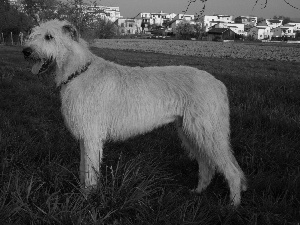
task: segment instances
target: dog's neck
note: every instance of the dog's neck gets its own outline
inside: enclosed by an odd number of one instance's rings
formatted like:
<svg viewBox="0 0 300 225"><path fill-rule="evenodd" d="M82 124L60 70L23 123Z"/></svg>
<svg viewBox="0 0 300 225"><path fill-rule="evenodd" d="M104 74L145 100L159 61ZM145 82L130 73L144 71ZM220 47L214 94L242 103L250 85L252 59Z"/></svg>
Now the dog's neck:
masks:
<svg viewBox="0 0 300 225"><path fill-rule="evenodd" d="M63 81L59 84L58 89L61 89L62 87L62 86L66 85L70 82L75 78L81 74L88 70L88 69L91 64L91 62L88 62L88 63L79 70L78 70L71 74L67 77L67 80Z"/></svg>

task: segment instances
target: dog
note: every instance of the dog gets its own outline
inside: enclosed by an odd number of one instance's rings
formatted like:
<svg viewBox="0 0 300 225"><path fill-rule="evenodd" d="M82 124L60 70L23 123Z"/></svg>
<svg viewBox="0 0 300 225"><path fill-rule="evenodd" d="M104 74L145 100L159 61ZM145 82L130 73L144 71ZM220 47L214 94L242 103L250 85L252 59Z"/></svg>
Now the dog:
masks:
<svg viewBox="0 0 300 225"><path fill-rule="evenodd" d="M66 21L52 20L35 27L26 42L23 52L26 59L34 62L32 69L32 74L41 74L52 69L55 75L55 82L60 91L62 106L61 110L66 124L70 131L80 142L81 155L80 166L80 180L83 186L87 188L97 185L97 176L100 172L100 165L103 153L103 143L107 140L124 140L130 137L147 132L168 123L175 122L183 146L189 153L190 157L197 160L199 167L199 178L198 185L195 191L199 193L208 186L216 170L224 175L229 185L232 203L236 206L241 203L241 191L246 191L246 179L232 152L229 139L230 134L229 109L229 101L225 85L210 74L192 67L182 66L148 67L131 67L119 65L105 60L91 53L86 42L80 38L78 32L74 26Z"/></svg>

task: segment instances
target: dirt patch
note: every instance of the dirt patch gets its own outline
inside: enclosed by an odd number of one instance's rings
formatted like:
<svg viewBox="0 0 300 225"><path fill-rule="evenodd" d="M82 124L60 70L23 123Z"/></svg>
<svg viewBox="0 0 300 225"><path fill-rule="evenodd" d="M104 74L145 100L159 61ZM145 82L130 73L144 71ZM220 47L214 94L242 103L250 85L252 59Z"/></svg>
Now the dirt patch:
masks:
<svg viewBox="0 0 300 225"><path fill-rule="evenodd" d="M172 40L136 39L98 39L91 45L99 48L144 51L169 54L174 55L188 55L208 57L229 58L257 59L264 60L291 61L300 62L300 45L294 44L276 44L264 45L256 43L242 43L230 42L224 43L220 42L198 41Z"/></svg>

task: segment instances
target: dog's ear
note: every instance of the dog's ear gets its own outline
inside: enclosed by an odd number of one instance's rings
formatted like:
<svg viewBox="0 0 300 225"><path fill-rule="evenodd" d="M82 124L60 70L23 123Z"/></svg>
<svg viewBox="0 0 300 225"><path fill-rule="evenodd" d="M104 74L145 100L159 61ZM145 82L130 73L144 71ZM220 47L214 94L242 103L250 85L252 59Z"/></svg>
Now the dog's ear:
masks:
<svg viewBox="0 0 300 225"><path fill-rule="evenodd" d="M63 32L68 33L71 37L74 40L78 42L79 40L79 35L76 28L74 26L67 24L68 25L64 25L62 29L63 29Z"/></svg>

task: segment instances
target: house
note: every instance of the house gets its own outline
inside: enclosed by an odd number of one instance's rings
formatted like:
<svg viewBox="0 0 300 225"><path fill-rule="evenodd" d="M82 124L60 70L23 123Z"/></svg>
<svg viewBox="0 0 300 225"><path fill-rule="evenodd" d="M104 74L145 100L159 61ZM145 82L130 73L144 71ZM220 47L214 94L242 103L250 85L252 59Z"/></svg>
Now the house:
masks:
<svg viewBox="0 0 300 225"><path fill-rule="evenodd" d="M294 26L294 33L296 31L300 31L300 23L290 22L284 25L290 25Z"/></svg>
<svg viewBox="0 0 300 225"><path fill-rule="evenodd" d="M209 31L213 26L219 23L233 23L233 16L225 15L220 15L216 14L211 16L205 15L199 19L200 26L205 29L205 32Z"/></svg>
<svg viewBox="0 0 300 225"><path fill-rule="evenodd" d="M157 13L151 13L150 18L152 19L151 23L152 22L151 24L155 24L159 26L162 26L165 21L168 20L170 20L166 17L170 14L166 13L165 13L161 11Z"/></svg>
<svg viewBox="0 0 300 225"><path fill-rule="evenodd" d="M138 14L138 15L133 18L136 19L142 19L142 22L146 24L151 25L155 24L159 26L161 26L167 22L171 21L175 18L177 14L173 13L165 13L161 11L158 13L152 13L142 12Z"/></svg>
<svg viewBox="0 0 300 225"><path fill-rule="evenodd" d="M257 17L251 16L239 16L235 18L234 21L236 23L241 23L247 25L252 26L252 27L257 25Z"/></svg>
<svg viewBox="0 0 300 225"><path fill-rule="evenodd" d="M236 34L230 29L228 28L213 28L207 32L207 40L210 41L227 40L232 40L234 39Z"/></svg>
<svg viewBox="0 0 300 225"><path fill-rule="evenodd" d="M294 26L292 25L285 25L278 27L271 30L272 34L273 33L272 37L280 37L295 38Z"/></svg>
<svg viewBox="0 0 300 225"><path fill-rule="evenodd" d="M182 20L191 21L195 19L195 16L193 15L182 14L178 14L172 19L175 20Z"/></svg>
<svg viewBox="0 0 300 225"><path fill-rule="evenodd" d="M17 5L18 1L19 0L8 0L8 3L11 5Z"/></svg>
<svg viewBox="0 0 300 225"><path fill-rule="evenodd" d="M83 7L83 13L86 14L92 14L94 18L94 20L97 20L97 18L101 18L104 19L109 20L112 22L114 22L120 18L122 18L122 15L121 17L120 12L119 7L112 7L96 5L89 5L85 4L81 7Z"/></svg>
<svg viewBox="0 0 300 225"><path fill-rule="evenodd" d="M263 20L259 22L258 21L258 26L267 26L271 28L269 29L273 29L282 25L283 20L279 19L267 19Z"/></svg>
<svg viewBox="0 0 300 225"><path fill-rule="evenodd" d="M244 32L245 24L239 23L220 23L216 24L213 28L229 28L235 33L239 35L246 35L245 30Z"/></svg>
<svg viewBox="0 0 300 225"><path fill-rule="evenodd" d="M271 39L272 34L271 32L271 28L268 26L255 26L257 27L253 27L249 30L248 35L248 37L252 37L253 39L260 40L267 39Z"/></svg>
<svg viewBox="0 0 300 225"><path fill-rule="evenodd" d="M122 35L127 35L140 33L142 30L141 26L142 20L138 19L125 19L121 18L114 22L116 23L116 24L119 28L119 33Z"/></svg>

